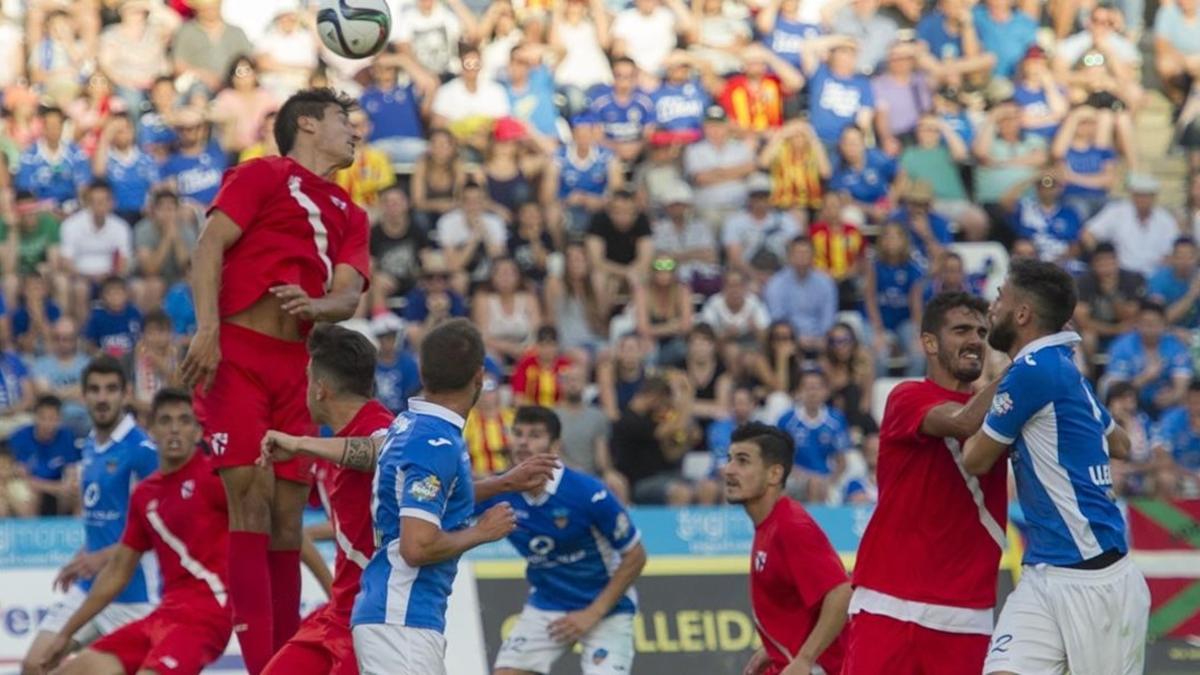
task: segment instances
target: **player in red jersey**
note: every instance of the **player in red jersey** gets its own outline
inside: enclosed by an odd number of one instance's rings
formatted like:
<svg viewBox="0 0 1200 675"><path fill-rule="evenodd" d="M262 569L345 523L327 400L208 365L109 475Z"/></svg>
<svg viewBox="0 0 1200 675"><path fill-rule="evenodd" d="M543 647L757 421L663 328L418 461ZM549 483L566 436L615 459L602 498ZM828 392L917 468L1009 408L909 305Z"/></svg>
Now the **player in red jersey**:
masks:
<svg viewBox="0 0 1200 675"><path fill-rule="evenodd" d="M307 356L303 340L313 322L335 322L352 317L369 276L367 215L328 176L352 162L355 145L361 140L347 119L353 101L325 88L294 93L278 111L274 131L282 157L259 158L237 166L226 174L199 240L192 267L198 329L181 369L186 384L197 386L197 407L228 497L230 540L229 555L230 593L237 634L249 672L259 673L275 650L294 634L299 621L301 516L309 491L310 467L306 459L275 465L273 473L255 467L263 434L271 428L302 434L314 429L304 399Z"/></svg>
<svg viewBox="0 0 1200 675"><path fill-rule="evenodd" d="M161 572L163 591L160 605L147 616L106 635L55 671L55 675L122 675L129 673L197 674L224 652L232 631L232 616L226 590L227 517L225 492L207 457L196 449L202 435L187 391L168 388L160 391L152 401L149 430L159 453L159 470L137 484L131 496L126 528L110 559L96 579L85 601L60 630L42 667L43 673L68 654L73 634L109 604L131 579L144 553L153 549Z"/></svg>
<svg viewBox="0 0 1200 675"><path fill-rule="evenodd" d="M818 664L827 675L841 674L846 642L842 633L852 590L843 564L825 534L800 504L783 494L794 460L793 438L777 428L759 423L748 423L733 432L728 462L723 469L725 497L729 503L741 504L756 525L751 557L751 596L753 616L764 647L757 650L745 668L744 675L809 675Z"/></svg>
<svg viewBox="0 0 1200 675"><path fill-rule="evenodd" d="M357 675L358 671L350 628L350 615L360 587L360 575L376 549L371 512L375 452L395 416L372 397L376 361L375 349L363 335L337 325L319 325L308 336L310 363L308 369L307 406L315 422L338 430L334 439L288 438L272 432L263 439L263 461L285 460L298 453L318 457L317 488L330 517L337 547L332 594L329 603L306 618L295 635L271 658L262 675L293 675L313 673L336 675ZM478 502L498 493L541 486L551 475L555 463L552 457L526 461L502 477L475 482Z"/></svg>
<svg viewBox="0 0 1200 675"><path fill-rule="evenodd" d="M1001 462L978 480L963 469L961 444L981 426L996 389L995 381L972 397L972 385L981 375L985 361L988 305L983 299L964 293L942 293L929 302L923 315L921 340L928 362L926 380L900 383L888 396L881 428L877 472L880 498L860 544L855 565L847 675L953 675L982 672L993 624L999 559L1004 546L1007 502L1006 464Z"/></svg>

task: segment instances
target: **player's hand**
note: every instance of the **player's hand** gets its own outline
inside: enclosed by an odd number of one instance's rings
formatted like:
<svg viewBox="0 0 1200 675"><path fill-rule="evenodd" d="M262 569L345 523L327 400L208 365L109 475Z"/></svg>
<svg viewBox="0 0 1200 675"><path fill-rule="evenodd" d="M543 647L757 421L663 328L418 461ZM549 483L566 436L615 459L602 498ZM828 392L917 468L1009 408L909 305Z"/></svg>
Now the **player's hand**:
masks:
<svg viewBox="0 0 1200 675"><path fill-rule="evenodd" d="M754 653L742 671L742 675L760 675L763 671L770 661L767 653L764 648L758 648Z"/></svg>
<svg viewBox="0 0 1200 675"><path fill-rule="evenodd" d="M80 579L94 578L103 566L105 559L101 556L80 551L72 559L68 564L61 568L52 585L53 589L60 592L66 592L74 582Z"/></svg>
<svg viewBox="0 0 1200 675"><path fill-rule="evenodd" d="M780 675L811 675L814 663L806 657L797 656L784 670L780 672Z"/></svg>
<svg viewBox="0 0 1200 675"><path fill-rule="evenodd" d="M558 458L551 455L536 455L515 466L503 476L505 489L510 492L529 491L540 488L552 478L554 470L560 466L560 462Z"/></svg>
<svg viewBox="0 0 1200 675"><path fill-rule="evenodd" d="M186 388L190 389L200 383L206 392L211 386L221 357L218 328L198 330L192 339L180 368L183 383Z"/></svg>
<svg viewBox="0 0 1200 675"><path fill-rule="evenodd" d="M511 505L507 503L500 503L491 507L479 518L475 527L483 538L484 542L496 541L503 538L512 532L516 526L516 515Z"/></svg>
<svg viewBox="0 0 1200 675"><path fill-rule="evenodd" d="M583 638L602 618L589 609L585 609L568 613L564 616L552 622L548 628L551 638L560 643L571 644Z"/></svg>
<svg viewBox="0 0 1200 675"><path fill-rule="evenodd" d="M307 321L316 321L319 315L318 301L308 296L306 292L298 285L290 284L270 288L270 292L281 301L281 308L291 315Z"/></svg>
<svg viewBox="0 0 1200 675"><path fill-rule="evenodd" d="M40 664L37 664L39 674L45 674L51 672L62 660L69 653L71 645L70 637L60 634L56 634L45 653L43 660Z"/></svg>
<svg viewBox="0 0 1200 675"><path fill-rule="evenodd" d="M257 463L261 466L268 466L272 463L289 461L298 454L300 441L298 437L274 430L270 430L263 437L260 448L260 457Z"/></svg>

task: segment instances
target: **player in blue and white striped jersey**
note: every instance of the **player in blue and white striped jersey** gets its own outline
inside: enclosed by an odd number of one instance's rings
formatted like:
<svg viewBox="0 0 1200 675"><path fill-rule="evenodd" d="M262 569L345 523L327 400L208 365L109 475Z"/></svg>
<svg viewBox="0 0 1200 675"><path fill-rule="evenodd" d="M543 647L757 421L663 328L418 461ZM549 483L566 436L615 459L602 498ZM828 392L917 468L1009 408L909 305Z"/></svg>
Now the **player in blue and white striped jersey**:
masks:
<svg viewBox="0 0 1200 675"><path fill-rule="evenodd" d="M1016 261L990 312L989 345L1015 359L1003 377L981 431L969 439L964 449L964 465L970 473L982 474L1008 453L1013 465L1019 499L1028 525L1024 571L1016 589L1008 598L994 632L984 670L987 674L1074 673L1124 675L1142 672L1150 598L1145 580L1129 559L1125 521L1113 494L1109 457L1127 458L1130 444L1074 363L1074 347L1081 337L1063 328L1070 319L1078 297L1071 276L1052 263Z"/></svg>
<svg viewBox="0 0 1200 675"><path fill-rule="evenodd" d="M633 584L645 565L646 555L638 533L624 508L600 480L569 468L559 467L549 482L537 490L504 494L480 505L480 510L490 503L508 503L515 511L519 527L507 536L510 543L527 561L526 577L532 589L525 606L496 659L494 675L522 675L551 672L554 663L578 641L581 647L580 668L583 675L626 675L631 672L634 655L634 616L638 608ZM558 456L561 448L561 424L555 412L541 406L528 406L517 409L513 423L512 448L514 461L523 462L540 455Z"/></svg>

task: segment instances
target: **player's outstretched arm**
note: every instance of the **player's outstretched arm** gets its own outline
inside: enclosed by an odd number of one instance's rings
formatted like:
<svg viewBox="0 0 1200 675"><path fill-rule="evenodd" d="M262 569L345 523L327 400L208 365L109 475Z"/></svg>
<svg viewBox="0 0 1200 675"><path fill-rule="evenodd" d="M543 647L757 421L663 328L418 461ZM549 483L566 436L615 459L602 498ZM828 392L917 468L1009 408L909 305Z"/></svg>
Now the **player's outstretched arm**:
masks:
<svg viewBox="0 0 1200 675"><path fill-rule="evenodd" d="M219 338L219 312L218 301L224 252L240 238L242 230L230 217L220 210L215 210L209 218L200 234L192 262L191 286L193 294L197 326L196 332L189 346L180 370L184 385L190 389L198 382L203 382L206 389L211 383L220 359Z"/></svg>
<svg viewBox="0 0 1200 675"><path fill-rule="evenodd" d="M505 473L475 480L473 484L476 504L482 503L500 494L511 492L529 491L539 488L551 479L554 471L561 464L557 457L549 455L536 455L522 462Z"/></svg>
<svg viewBox="0 0 1200 675"><path fill-rule="evenodd" d="M105 566L115 549L115 544L90 553L81 549L68 564L61 568L53 584L54 589L65 593L75 581L81 578L92 578Z"/></svg>
<svg viewBox="0 0 1200 675"><path fill-rule="evenodd" d="M379 449L385 436L327 438L294 436L271 429L263 438L261 444L259 464L264 465L274 462L282 462L290 460L298 454L305 454L352 469L365 472L374 471Z"/></svg>
<svg viewBox="0 0 1200 675"><path fill-rule="evenodd" d="M647 556L642 544L638 543L621 556L621 560L605 587L586 609L569 613L551 623L549 629L551 637L557 641L569 644L580 639L605 617L628 590L640 575L646 564Z"/></svg>
<svg viewBox="0 0 1200 675"><path fill-rule="evenodd" d="M847 620L852 588L850 582L845 582L829 591L824 597L817 621L806 640L789 666L782 671L781 675L809 675L819 657L841 632Z"/></svg>
<svg viewBox="0 0 1200 675"><path fill-rule="evenodd" d="M930 436L941 438L969 438L980 430L995 395L1003 374L998 377L978 392L964 405L952 402L943 403L929 410L922 420L920 431Z"/></svg>
<svg viewBox="0 0 1200 675"><path fill-rule="evenodd" d="M966 442L963 452L963 464L966 471L973 475L982 475L988 472L996 462L1001 459L1008 450L1009 446L994 439L981 429L972 435Z"/></svg>
<svg viewBox="0 0 1200 675"><path fill-rule="evenodd" d="M473 527L449 532L442 530L440 525L419 517L403 516L400 534L400 553L406 564L414 568L433 564L454 558L472 548L507 536L516 526L515 513L509 503L500 503L493 506L483 513Z"/></svg>
<svg viewBox="0 0 1200 675"><path fill-rule="evenodd" d="M42 672L48 672L70 651L72 636L83 626L108 606L120 593L133 577L141 557L141 553L123 544L118 544L113 547L113 551L107 563L98 575L82 605L75 611L59 632L47 653L47 659L42 665Z"/></svg>

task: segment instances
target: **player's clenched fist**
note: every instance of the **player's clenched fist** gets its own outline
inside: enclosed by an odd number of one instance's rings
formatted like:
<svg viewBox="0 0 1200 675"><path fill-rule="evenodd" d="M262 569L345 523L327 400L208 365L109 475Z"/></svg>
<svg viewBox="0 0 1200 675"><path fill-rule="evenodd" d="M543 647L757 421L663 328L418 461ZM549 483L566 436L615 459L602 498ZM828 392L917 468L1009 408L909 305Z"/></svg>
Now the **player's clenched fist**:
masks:
<svg viewBox="0 0 1200 675"><path fill-rule="evenodd" d="M274 462L284 462L292 459L299 451L300 438L275 430L270 430L263 438L261 444L261 455L259 463L265 465Z"/></svg>
<svg viewBox="0 0 1200 675"><path fill-rule="evenodd" d="M507 503L499 503L489 508L479 519L475 527L483 537L485 541L494 541L505 537L516 528L516 515L511 505Z"/></svg>

